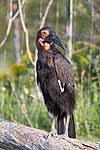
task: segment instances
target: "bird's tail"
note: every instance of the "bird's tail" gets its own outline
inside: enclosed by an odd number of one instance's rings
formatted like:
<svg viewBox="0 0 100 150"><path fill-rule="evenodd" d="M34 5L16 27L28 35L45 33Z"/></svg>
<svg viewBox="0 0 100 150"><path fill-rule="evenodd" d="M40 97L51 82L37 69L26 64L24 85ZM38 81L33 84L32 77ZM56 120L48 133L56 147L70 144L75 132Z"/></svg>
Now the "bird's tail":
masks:
<svg viewBox="0 0 100 150"><path fill-rule="evenodd" d="M64 117L60 116L57 118L57 133L60 135L65 133L65 128L64 121Z"/></svg>
<svg viewBox="0 0 100 150"><path fill-rule="evenodd" d="M72 113L70 116L70 119L68 129L68 136L71 138L76 138L75 128L74 117Z"/></svg>
<svg viewBox="0 0 100 150"><path fill-rule="evenodd" d="M70 116L70 118L68 128L68 132L67 130L68 134L68 137L72 138L76 138L75 127L74 121L74 117L72 113ZM66 129L66 126L64 122L64 116L62 117L63 116L59 116L57 119L57 132L59 135L63 134L67 134L65 133Z"/></svg>

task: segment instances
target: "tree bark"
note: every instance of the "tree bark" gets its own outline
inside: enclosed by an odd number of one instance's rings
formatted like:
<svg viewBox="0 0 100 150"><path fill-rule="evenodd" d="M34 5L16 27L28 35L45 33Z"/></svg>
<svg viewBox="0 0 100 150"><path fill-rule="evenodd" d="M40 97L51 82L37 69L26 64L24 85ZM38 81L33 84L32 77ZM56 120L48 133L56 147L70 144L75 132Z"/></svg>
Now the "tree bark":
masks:
<svg viewBox="0 0 100 150"><path fill-rule="evenodd" d="M62 135L53 136L51 135L48 136L48 133L45 131L24 126L25 125L19 125L15 123L6 121L1 119L0 122L0 150L2 149L3 150L84 150L100 150L100 143L84 142L81 141L77 139L73 139L66 137Z"/></svg>
<svg viewBox="0 0 100 150"><path fill-rule="evenodd" d="M67 17L66 15L67 19L66 31L67 35L67 47L69 51L69 60L71 60L72 54L72 35L73 21L73 0L67 0L67 6L68 4L67 9Z"/></svg>
<svg viewBox="0 0 100 150"><path fill-rule="evenodd" d="M14 47L15 51L16 63L20 64L21 62L21 55L20 42L20 24L19 17L17 17L14 21ZM13 9L12 7L13 13L14 16L15 14L18 10L18 3L16 0L13 4Z"/></svg>

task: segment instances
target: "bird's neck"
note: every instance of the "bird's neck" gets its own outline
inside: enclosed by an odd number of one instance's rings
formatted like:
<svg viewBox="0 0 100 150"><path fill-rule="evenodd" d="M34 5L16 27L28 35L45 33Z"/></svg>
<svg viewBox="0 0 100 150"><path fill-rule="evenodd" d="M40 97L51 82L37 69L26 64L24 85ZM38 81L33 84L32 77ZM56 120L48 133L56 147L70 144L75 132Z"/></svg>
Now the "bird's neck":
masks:
<svg viewBox="0 0 100 150"><path fill-rule="evenodd" d="M50 48L48 51L49 52L43 51L45 50L39 51L38 49L38 59L45 63L47 63L48 56L49 57L55 57L56 53L56 52L51 50Z"/></svg>

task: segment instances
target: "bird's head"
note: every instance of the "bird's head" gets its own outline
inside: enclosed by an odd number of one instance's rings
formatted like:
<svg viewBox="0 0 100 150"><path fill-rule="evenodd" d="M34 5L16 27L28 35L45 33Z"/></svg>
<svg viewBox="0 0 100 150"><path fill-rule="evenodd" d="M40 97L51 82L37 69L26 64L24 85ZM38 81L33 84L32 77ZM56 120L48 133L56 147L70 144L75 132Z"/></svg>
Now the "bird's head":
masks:
<svg viewBox="0 0 100 150"><path fill-rule="evenodd" d="M53 45L57 45L63 49L65 50L65 48L61 41L59 37L53 30L51 27L44 27L40 29L37 33L36 43L37 47L40 46L41 47L46 51L48 51Z"/></svg>

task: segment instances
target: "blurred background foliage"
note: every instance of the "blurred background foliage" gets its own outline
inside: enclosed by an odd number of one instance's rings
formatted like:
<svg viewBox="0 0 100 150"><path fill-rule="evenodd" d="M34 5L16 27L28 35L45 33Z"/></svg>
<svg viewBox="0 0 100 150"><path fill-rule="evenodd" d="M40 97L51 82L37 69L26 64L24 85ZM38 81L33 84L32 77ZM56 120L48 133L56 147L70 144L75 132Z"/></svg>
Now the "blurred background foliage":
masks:
<svg viewBox="0 0 100 150"><path fill-rule="evenodd" d="M100 0L83 0L85 1L77 0L73 0L73 7L74 8L73 15L73 43L72 62L74 73L76 89L76 99L77 101L75 113L75 118L77 137L82 139L86 139L94 141L100 141ZM35 68L30 62L29 58L26 52L25 41L25 36L21 26L20 19L19 20L20 47L20 57L21 61L18 65L16 58L16 53L14 45L14 33L15 25L13 25L8 39L4 46L0 48L0 117L5 119L23 124L34 127L50 131L51 120L45 107L43 103L43 99L38 91L36 87L35 76ZM35 60L35 41L36 33L40 26L41 20L47 6L49 0L26 0L24 6L24 12L25 22L28 28L29 32L29 38L30 48L32 55L33 60ZM46 20L45 25L52 26L54 29L60 36L65 46L67 46L66 31L66 0L61 1L59 0L54 0ZM2 41L6 31L8 23L9 9L9 0L0 0L0 41Z"/></svg>

